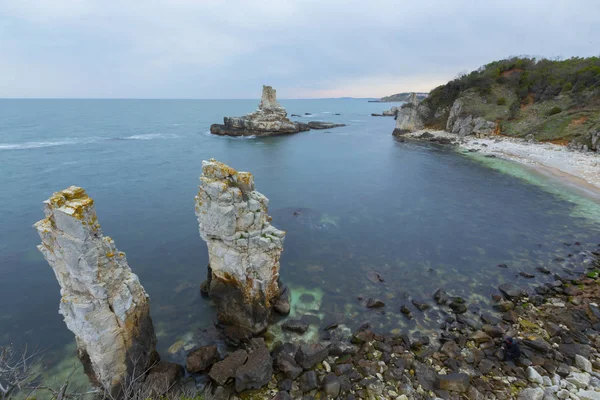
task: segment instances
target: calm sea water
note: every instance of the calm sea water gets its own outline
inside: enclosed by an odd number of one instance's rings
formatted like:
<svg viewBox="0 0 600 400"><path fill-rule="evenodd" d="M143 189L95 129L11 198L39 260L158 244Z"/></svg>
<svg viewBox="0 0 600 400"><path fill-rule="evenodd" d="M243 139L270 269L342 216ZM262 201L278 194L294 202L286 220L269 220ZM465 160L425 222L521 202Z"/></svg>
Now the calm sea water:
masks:
<svg viewBox="0 0 600 400"><path fill-rule="evenodd" d="M40 241L31 225L43 217L42 202L54 192L75 184L84 187L94 199L104 233L113 237L150 295L160 351L167 357L166 349L179 339L202 342L202 331L215 320L211 303L200 297L198 286L206 275L207 251L199 236L193 205L203 159L214 158L255 175L257 189L269 197L274 226L288 231L282 262L282 277L296 295L309 291L320 304L318 312L324 321L336 318L352 327L367 321L383 332L435 326L439 314L413 312L415 318L409 321L399 313L399 307L413 299L431 302L431 294L439 287L465 298L472 309L489 307L489 297L503 281L516 281L525 285L551 278L535 272L540 265L556 271L565 267L554 260L596 246L599 241L598 205L574 195L556 183L520 170L511 164L494 161L500 169L489 168L476 159L439 146L397 142L391 135L394 119L369 117L392 105L355 100L281 100L289 113L315 115L301 118L346 123L348 127L273 138L245 139L214 137L207 133L211 123L220 122L225 115L242 115L255 109L257 100L1 100L0 105L0 325L0 343L37 344L60 349L75 342L57 312L60 295L55 276L35 247ZM366 309L358 298L380 297L386 304L385 313ZM537 274L533 281L517 276L520 270ZM497 268L502 262L510 268Z"/></svg>

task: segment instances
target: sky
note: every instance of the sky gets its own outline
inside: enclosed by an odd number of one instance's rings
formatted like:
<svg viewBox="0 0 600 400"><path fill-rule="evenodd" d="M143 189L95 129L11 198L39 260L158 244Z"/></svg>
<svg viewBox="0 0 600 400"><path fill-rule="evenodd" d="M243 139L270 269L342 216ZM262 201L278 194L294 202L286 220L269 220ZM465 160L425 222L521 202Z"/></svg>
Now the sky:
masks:
<svg viewBox="0 0 600 400"><path fill-rule="evenodd" d="M600 0L359 0L261 0L0 0L0 98L258 98L263 84L275 86L279 98L355 97L378 97L405 91L427 91L457 76L494 60L516 55L547 57L600 56Z"/></svg>

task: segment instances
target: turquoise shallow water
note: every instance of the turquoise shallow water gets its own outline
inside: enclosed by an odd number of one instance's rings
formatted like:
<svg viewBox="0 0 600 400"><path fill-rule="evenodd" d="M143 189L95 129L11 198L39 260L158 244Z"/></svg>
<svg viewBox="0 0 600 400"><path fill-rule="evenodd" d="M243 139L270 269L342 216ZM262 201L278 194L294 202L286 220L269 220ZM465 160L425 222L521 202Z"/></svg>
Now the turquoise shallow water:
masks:
<svg viewBox="0 0 600 400"><path fill-rule="evenodd" d="M398 308L413 299L431 302L431 294L439 287L464 297L472 310L489 306L488 298L504 280L527 285L550 279L535 272L540 265L559 272L566 266L555 259L596 247L600 241L599 204L583 199L545 177L532 175L511 164L488 168L477 160L447 148L425 144L397 142L391 135L395 121L390 118L373 118L370 114L393 106L357 100L282 100L290 114L315 113L310 119L347 123L347 127L273 138L243 139L209 136L208 127L226 115L241 115L254 110L257 100L0 100L0 305L0 341L72 349L73 338L58 314L59 288L51 270L35 247L40 241L31 225L43 217L42 202L54 192L74 184L84 187L94 199L104 233L113 237L151 296L153 316L162 353L178 339L201 341L202 333L215 320L211 304L199 295L198 285L206 275L207 255L205 245L199 237L193 208L202 159L214 158L254 174L257 188L268 197L274 226L288 231L282 262L282 278L297 293L312 291L320 301L318 312L324 320L339 319L353 328L367 321L383 332L436 326L438 313L421 314L413 308L414 320L405 320ZM368 310L358 298L379 297L386 301L385 313ZM518 276L519 270L534 273L537 278L529 280ZM378 272L384 283L372 278ZM506 269L496 267L501 263L510 266ZM61 361L58 355L47 362Z"/></svg>

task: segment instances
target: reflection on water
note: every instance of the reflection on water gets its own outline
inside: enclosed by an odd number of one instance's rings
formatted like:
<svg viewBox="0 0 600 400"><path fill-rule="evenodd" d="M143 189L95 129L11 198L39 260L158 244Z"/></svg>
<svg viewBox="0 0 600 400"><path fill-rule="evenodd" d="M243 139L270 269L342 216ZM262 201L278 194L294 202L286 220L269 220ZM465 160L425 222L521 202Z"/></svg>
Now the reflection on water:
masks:
<svg viewBox="0 0 600 400"><path fill-rule="evenodd" d="M304 337L319 338L325 325L339 322L353 329L367 322L377 331L398 333L432 329L446 316L431 298L438 287L464 299L470 313L490 307L490 296L501 282L514 281L527 287L553 278L536 270L543 266L553 272L577 271L577 252L595 247L600 240L599 205L569 192L549 180L498 160L493 168L484 168L479 161L446 148L427 144L399 143L392 139L393 119L368 117L371 112L380 112L381 105L354 100L282 101L290 113L328 111L342 115L326 114L318 117L349 126L325 132L315 131L285 137L239 140L204 135L210 124L227 115L241 115L254 109L256 101L61 101L3 102L0 112L3 143L51 142L58 137L81 138L77 144L0 151L2 162L0 209L3 225L0 235L0 341L54 346L47 363L50 367L73 361L73 339L57 312L60 291L50 268L35 248L39 241L30 225L43 216L41 202L53 192L74 184L82 186L93 196L104 232L113 237L152 298L152 313L162 358L181 362L192 346L213 343L219 335L213 324L215 315L209 300L200 297L199 285L206 275L207 256L205 244L199 238L193 205L202 159L215 158L255 175L257 188L268 197L274 226L287 231L282 261L281 279L292 288L292 310L294 317L304 316L312 325ZM271 329L269 340L291 339L278 325ZM367 309L367 299L376 297L386 304L382 309ZM86 136L97 138L142 137L147 140L84 140ZM429 310L419 312L413 301L430 304ZM399 312L403 305L411 311L412 319ZM531 280L518 275L522 271L536 275ZM36 124L19 124L36 117Z"/></svg>

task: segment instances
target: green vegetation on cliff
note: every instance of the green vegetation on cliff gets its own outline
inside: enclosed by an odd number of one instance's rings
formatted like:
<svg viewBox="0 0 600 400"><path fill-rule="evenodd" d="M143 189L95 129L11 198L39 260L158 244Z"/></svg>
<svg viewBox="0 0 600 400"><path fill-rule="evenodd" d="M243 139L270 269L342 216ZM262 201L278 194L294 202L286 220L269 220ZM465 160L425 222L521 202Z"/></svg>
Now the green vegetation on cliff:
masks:
<svg viewBox="0 0 600 400"><path fill-rule="evenodd" d="M533 135L537 140L567 143L574 140L580 143L590 145L591 134L600 131L600 57L574 58L557 61L542 59L516 57L490 63L470 73L459 77L433 90L423 102L430 112L422 116L427 126L445 130L452 107L457 99L461 98L463 106L460 111L462 115L469 115L497 123L497 131L508 136L520 136Z"/></svg>
<svg viewBox="0 0 600 400"><path fill-rule="evenodd" d="M412 94L411 92L401 92L403 93L399 93L388 96L383 97L378 100L372 102L400 102L409 101ZM427 93L416 93L418 98L421 100L427 97Z"/></svg>

